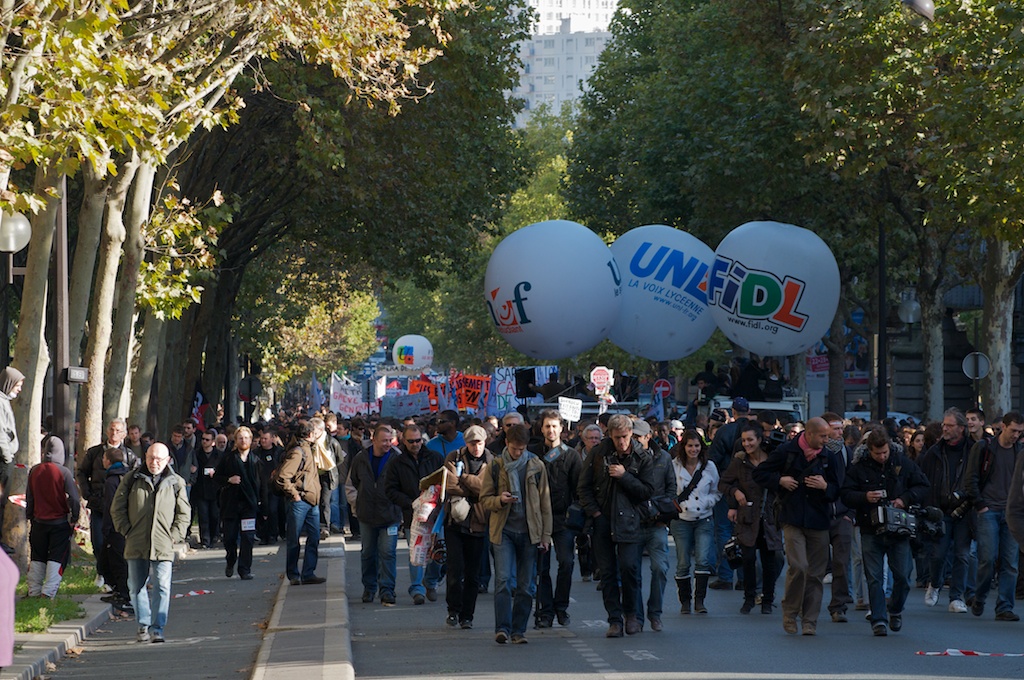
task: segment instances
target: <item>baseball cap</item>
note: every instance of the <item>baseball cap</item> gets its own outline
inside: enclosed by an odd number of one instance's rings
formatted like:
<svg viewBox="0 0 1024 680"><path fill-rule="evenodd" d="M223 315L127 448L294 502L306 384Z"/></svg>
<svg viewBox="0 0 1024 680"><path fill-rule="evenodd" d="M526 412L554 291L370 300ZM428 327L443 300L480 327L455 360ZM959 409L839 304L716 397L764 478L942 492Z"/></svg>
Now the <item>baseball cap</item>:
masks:
<svg viewBox="0 0 1024 680"><path fill-rule="evenodd" d="M712 411L709 417L709 420L715 422L724 423L728 420L728 416L724 409L717 408Z"/></svg>
<svg viewBox="0 0 1024 680"><path fill-rule="evenodd" d="M466 429L464 435L464 439L467 443L471 441L486 441L487 437L486 432L482 426L473 425Z"/></svg>
<svg viewBox="0 0 1024 680"><path fill-rule="evenodd" d="M633 424L633 428L632 432L634 435L643 436L651 434L651 427L646 421L642 420L636 420Z"/></svg>
<svg viewBox="0 0 1024 680"><path fill-rule="evenodd" d="M683 425L681 421L676 419L670 420L670 427L674 430L679 429L683 429Z"/></svg>
<svg viewBox="0 0 1024 680"><path fill-rule="evenodd" d="M732 407L735 412L739 414L745 414L749 412L750 408L749 401L744 397L735 397L732 402Z"/></svg>

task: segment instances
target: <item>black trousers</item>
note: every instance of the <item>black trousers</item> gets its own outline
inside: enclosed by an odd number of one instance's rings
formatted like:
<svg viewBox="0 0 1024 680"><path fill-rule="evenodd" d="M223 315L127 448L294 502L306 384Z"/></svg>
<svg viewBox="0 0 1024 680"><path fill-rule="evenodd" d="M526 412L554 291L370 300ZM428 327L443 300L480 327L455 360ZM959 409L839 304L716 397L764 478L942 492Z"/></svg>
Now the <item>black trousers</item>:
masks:
<svg viewBox="0 0 1024 680"><path fill-rule="evenodd" d="M473 621L478 594L480 566L483 555L489 544L487 536L474 536L460 531L452 527L448 527L445 534L447 551L446 600L449 615L457 616L460 621Z"/></svg>

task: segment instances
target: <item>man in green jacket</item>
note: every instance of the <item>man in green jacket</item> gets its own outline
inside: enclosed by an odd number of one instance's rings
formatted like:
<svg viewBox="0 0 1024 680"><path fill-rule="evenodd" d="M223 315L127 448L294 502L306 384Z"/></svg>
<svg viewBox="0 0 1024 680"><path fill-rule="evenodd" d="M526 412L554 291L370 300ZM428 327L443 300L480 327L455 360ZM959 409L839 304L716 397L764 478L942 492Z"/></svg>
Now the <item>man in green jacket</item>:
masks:
<svg viewBox="0 0 1024 680"><path fill-rule="evenodd" d="M175 542L182 542L191 517L185 481L169 467L170 452L166 445L157 442L147 450L145 464L126 474L116 492L111 507L111 517L116 531L125 537L124 556L128 565L128 586L139 627L137 638L139 642L162 643L169 608L171 579ZM154 582L152 609L147 587L151 576Z"/></svg>

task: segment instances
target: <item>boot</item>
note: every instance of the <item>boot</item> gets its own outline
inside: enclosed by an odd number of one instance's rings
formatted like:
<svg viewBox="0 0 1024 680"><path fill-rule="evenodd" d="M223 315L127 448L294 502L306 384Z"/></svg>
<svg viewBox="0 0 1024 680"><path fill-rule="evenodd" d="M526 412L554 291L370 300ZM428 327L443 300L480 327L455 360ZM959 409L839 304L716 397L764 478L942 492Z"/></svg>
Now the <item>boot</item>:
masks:
<svg viewBox="0 0 1024 680"><path fill-rule="evenodd" d="M676 578L678 597L681 604L681 608L680 613L686 615L691 614L691 603L692 589L691 580L688 576L687 578Z"/></svg>
<svg viewBox="0 0 1024 680"><path fill-rule="evenodd" d="M46 563L35 561L30 562L27 578L28 591L27 594L30 597L37 597L41 596L44 577L46 570Z"/></svg>
<svg viewBox="0 0 1024 680"><path fill-rule="evenodd" d="M710 574L701 574L697 573L695 579L694 608L695 613L700 614L706 614L707 610L704 602L707 592L709 578Z"/></svg>
<svg viewBox="0 0 1024 680"><path fill-rule="evenodd" d="M755 599L752 597L745 597L742 605L740 611L741 614L749 614L753 609L755 605Z"/></svg>
<svg viewBox="0 0 1024 680"><path fill-rule="evenodd" d="M47 561L45 568L45 582L42 589L42 594L47 597L53 599L56 595L61 582L64 566L61 562L51 561Z"/></svg>

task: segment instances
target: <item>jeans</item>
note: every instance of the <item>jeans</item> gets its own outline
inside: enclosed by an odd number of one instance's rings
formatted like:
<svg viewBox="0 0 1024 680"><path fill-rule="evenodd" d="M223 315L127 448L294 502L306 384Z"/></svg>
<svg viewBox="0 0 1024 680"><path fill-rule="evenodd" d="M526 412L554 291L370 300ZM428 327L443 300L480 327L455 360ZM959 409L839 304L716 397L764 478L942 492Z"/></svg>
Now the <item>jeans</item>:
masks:
<svg viewBox="0 0 1024 680"><path fill-rule="evenodd" d="M524 635L536 590L536 569L538 548L530 542L529 534L503 531L500 543L494 545L495 588L494 592L495 632L503 631L513 635ZM513 596L511 580L515 578L515 591Z"/></svg>
<svg viewBox="0 0 1024 680"><path fill-rule="evenodd" d="M253 554L253 547L255 540L255 531L241 531L241 518L223 519L224 543L226 554L226 563L228 567L234 567L237 559L237 570L240 577L251 573Z"/></svg>
<svg viewBox="0 0 1024 680"><path fill-rule="evenodd" d="M967 579L970 548L971 540L969 522L966 517L955 521L950 516L944 516L945 533L930 544L932 550L929 571L931 586L941 590L945 576L944 564L946 556L952 545L953 551L952 573L949 597L949 601L964 600Z"/></svg>
<svg viewBox="0 0 1024 680"><path fill-rule="evenodd" d="M341 485L331 490L330 499L330 527L340 529L344 527L344 520L341 507Z"/></svg>
<svg viewBox="0 0 1024 680"><path fill-rule="evenodd" d="M486 554L489 543L485 536L474 536L462 532L455 528L449 527L446 531L447 557L447 578L446 601L449 615L455 616L461 621L473 621L478 593L479 575L481 559Z"/></svg>
<svg viewBox="0 0 1024 680"><path fill-rule="evenodd" d="M608 622L622 625L624 614L631 617L635 616L641 596L640 589L640 578L643 543L621 543L612 540L610 522L606 515L602 514L594 519L593 536L593 550L597 566L600 572L601 591Z"/></svg>
<svg viewBox="0 0 1024 680"><path fill-rule="evenodd" d="M314 577L318 559L319 529L319 509L303 500L287 502L286 531L286 576L290 579L306 579ZM298 565L299 551L299 539L304 532L306 536L303 565L300 573Z"/></svg>
<svg viewBox="0 0 1024 680"><path fill-rule="evenodd" d="M675 542L677 562L675 578L679 579L691 577L691 566L695 567L695 573L711 574L714 566L714 520L711 516L700 520L673 520L670 525L671 532Z"/></svg>
<svg viewBox="0 0 1024 680"><path fill-rule="evenodd" d="M668 528L662 525L644 527L645 542L641 544L642 549L646 548L650 560L651 578L650 591L647 602L647 619L654 620L660 620L662 615L664 594L668 576L669 566L668 541ZM642 596L642 568L641 570L640 595L637 599L637 617L642 625L645 621L645 615Z"/></svg>
<svg viewBox="0 0 1024 680"><path fill-rule="evenodd" d="M1006 521L1005 511L989 510L977 514L976 535L978 546L979 564L975 598L976 603L984 604L989 593L997 559L999 564L998 577L998 591L996 603L996 613L1013 610L1018 567L1019 548L1017 543L1010 534Z"/></svg>
<svg viewBox="0 0 1024 680"><path fill-rule="evenodd" d="M854 523L844 516L832 520L830 530L830 542L832 549L831 563L833 579L831 586L831 600L828 606L828 611L845 613L848 606L853 602L850 576L852 565L852 538L854 531Z"/></svg>
<svg viewBox="0 0 1024 680"><path fill-rule="evenodd" d="M815 530L786 524L783 529L785 552L788 563L784 594L781 602L783 617L791 619L801 617L805 623L816 624L820 609L823 591L823 580L827 567L829 544L829 530Z"/></svg>
<svg viewBox="0 0 1024 680"><path fill-rule="evenodd" d="M147 627L151 633L162 634L167 622L170 599L172 568L172 560L152 561L145 559L128 559L128 586L131 602L136 614L136 619L140 627ZM149 594L146 587L151 580L153 581L152 608ZM150 612L155 611L155 616Z"/></svg>
<svg viewBox="0 0 1024 680"><path fill-rule="evenodd" d="M398 534L398 524L374 527L362 524L361 561L362 583L365 591L375 594L379 591L382 595L386 594L393 597L395 592L397 565L396 561Z"/></svg>
<svg viewBox="0 0 1024 680"><path fill-rule="evenodd" d="M892 594L888 606L888 612L895 614L902 614L910 589L909 583L912 561L909 539L905 538L861 532L863 562L867 581L872 624L888 622L886 599L884 583L886 556L893 578Z"/></svg>
<svg viewBox="0 0 1024 680"><path fill-rule="evenodd" d="M427 565L423 566L413 565L410 560L409 564L410 584L408 590L409 594L413 596L417 594L424 595L427 589L435 589L440 580L441 565L437 561L430 559ZM410 557L412 552L412 542L411 531L408 532L409 538Z"/></svg>
<svg viewBox="0 0 1024 680"><path fill-rule="evenodd" d="M557 613L566 613L570 602L570 593L574 566L575 532L565 528L552 534L552 549L539 553L538 564L537 609L535 618L552 621ZM557 573L554 586L551 577L551 561L553 551L557 562Z"/></svg>
<svg viewBox="0 0 1024 680"><path fill-rule="evenodd" d="M712 560L713 566L717 560L717 579L731 583L733 579L733 571L724 556L723 547L730 539L734 532L733 522L728 519L728 504L727 499L723 497L715 504L713 517L714 529L714 553Z"/></svg>

